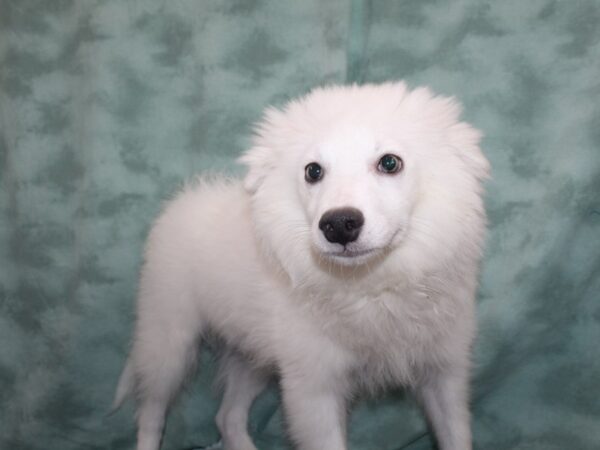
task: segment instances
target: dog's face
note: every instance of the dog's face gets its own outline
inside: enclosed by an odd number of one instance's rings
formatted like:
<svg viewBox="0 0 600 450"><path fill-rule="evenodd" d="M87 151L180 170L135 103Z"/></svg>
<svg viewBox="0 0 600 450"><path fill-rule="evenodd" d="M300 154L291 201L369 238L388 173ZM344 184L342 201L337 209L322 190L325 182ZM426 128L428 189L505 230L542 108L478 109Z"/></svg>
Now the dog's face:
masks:
<svg viewBox="0 0 600 450"><path fill-rule="evenodd" d="M398 248L402 248L411 261L435 259L445 251L450 255L452 245L459 245L469 227L465 221L469 214L484 214L480 198L480 183L488 174L488 164L478 148L479 132L459 120L460 107L452 100L433 96L427 89L408 90L403 83L318 89L304 98L290 102L283 110L269 109L258 126L255 146L240 159L250 167L244 185L252 195L255 230L259 238L277 258L288 273L297 272L309 273L320 262L328 262L322 267L327 271L333 266L367 266L373 260L383 261Z"/></svg>
<svg viewBox="0 0 600 450"><path fill-rule="evenodd" d="M377 130L358 124L345 123L334 127L301 154L296 165L295 179L300 199L310 230L312 251L318 256L342 265L353 265L362 264L379 255L401 242L409 226L411 210L415 199L416 175L406 148L389 137L378 135Z"/></svg>

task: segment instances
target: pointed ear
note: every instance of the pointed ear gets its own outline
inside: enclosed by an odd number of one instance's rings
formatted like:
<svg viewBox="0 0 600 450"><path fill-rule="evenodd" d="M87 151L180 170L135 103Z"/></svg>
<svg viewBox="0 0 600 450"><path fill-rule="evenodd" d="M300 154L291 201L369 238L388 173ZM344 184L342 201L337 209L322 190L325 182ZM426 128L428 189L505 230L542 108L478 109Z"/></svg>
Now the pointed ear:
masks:
<svg viewBox="0 0 600 450"><path fill-rule="evenodd" d="M267 147L259 146L254 146L239 158L238 161L248 167L247 173L243 181L244 187L248 192L252 194L256 192L262 183L267 174L274 168L274 164L273 151Z"/></svg>
<svg viewBox="0 0 600 450"><path fill-rule="evenodd" d="M466 123L460 122L452 128L452 135L451 139L454 147L458 155L463 162L470 170L470 171L478 180L483 181L490 178L490 164L480 148L480 144L482 137L482 133Z"/></svg>
<svg viewBox="0 0 600 450"><path fill-rule="evenodd" d="M466 152L462 152L461 155L462 160L469 166L472 172L478 180L483 181L488 179L491 177L490 168L490 164L482 152L479 147L475 147Z"/></svg>

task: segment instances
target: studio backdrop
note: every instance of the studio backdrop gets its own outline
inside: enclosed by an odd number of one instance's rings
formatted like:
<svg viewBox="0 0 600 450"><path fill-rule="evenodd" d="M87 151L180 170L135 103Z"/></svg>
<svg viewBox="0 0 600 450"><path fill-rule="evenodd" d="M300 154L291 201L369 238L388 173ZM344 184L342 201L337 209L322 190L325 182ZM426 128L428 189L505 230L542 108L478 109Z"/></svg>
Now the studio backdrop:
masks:
<svg viewBox="0 0 600 450"><path fill-rule="evenodd" d="M315 86L336 83L362 83L404 79L411 86L427 85L440 94L455 96L464 104L464 118L484 132L483 148L493 167L493 178L486 185L490 230L478 299L479 333L475 350L472 404L475 447L479 449L579 450L600 448L600 77L600 2L592 0L432 0L174 1L0 0L0 449L130 449L134 444L133 405L107 416L131 335L136 288L144 238L161 205L197 173L219 172L242 174L234 159L248 146L252 126L267 105L279 105ZM350 449L357 450L432 449L421 414L412 400L400 391L378 399L361 401L348 422ZM214 370L211 352L203 353L204 367L170 413L163 448L180 449L207 446L219 440L213 420L219 399L210 386ZM285 450L284 427L275 388L258 399L249 427L261 450Z"/></svg>

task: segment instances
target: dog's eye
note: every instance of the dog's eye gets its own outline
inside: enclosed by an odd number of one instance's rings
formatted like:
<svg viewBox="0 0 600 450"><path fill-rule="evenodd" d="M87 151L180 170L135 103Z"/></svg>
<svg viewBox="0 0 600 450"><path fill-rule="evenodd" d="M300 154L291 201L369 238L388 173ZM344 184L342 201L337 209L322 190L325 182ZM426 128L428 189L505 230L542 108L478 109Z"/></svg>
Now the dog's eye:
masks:
<svg viewBox="0 0 600 450"><path fill-rule="evenodd" d="M313 162L306 165L305 170L305 180L310 183L314 183L320 180L323 176L323 169L317 162Z"/></svg>
<svg viewBox="0 0 600 450"><path fill-rule="evenodd" d="M382 156L378 163L377 169L381 172L388 174L398 173L403 167L403 162L401 158L395 155L391 154L386 154Z"/></svg>

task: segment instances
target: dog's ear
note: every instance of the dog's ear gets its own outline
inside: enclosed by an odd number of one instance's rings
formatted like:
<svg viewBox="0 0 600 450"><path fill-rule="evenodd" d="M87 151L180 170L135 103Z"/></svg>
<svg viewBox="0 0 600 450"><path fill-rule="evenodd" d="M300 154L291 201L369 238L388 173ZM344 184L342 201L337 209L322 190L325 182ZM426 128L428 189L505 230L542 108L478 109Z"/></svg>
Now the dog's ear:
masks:
<svg viewBox="0 0 600 450"><path fill-rule="evenodd" d="M243 182L245 189L252 194L256 192L269 172L274 169L274 164L272 150L266 147L260 146L254 146L239 158L237 161L247 166L248 170Z"/></svg>
<svg viewBox="0 0 600 450"><path fill-rule="evenodd" d="M490 170L490 164L478 146L477 147L473 147L461 153L461 157L465 164L470 167L472 172L478 180L483 181L488 179L491 177Z"/></svg>
<svg viewBox="0 0 600 450"><path fill-rule="evenodd" d="M248 192L252 194L256 192L269 172L275 168L276 164L276 152L273 148L272 143L272 137L281 134L282 124L285 124L285 113L274 107L270 107L265 110L262 119L254 126L254 133L253 146L238 159L240 163L247 166L248 171L244 179L244 187Z"/></svg>
<svg viewBox="0 0 600 450"><path fill-rule="evenodd" d="M490 178L490 164L480 148L480 143L482 139L482 133L478 130L463 122L460 122L452 128L454 144L460 158L470 171L478 180L482 181Z"/></svg>

